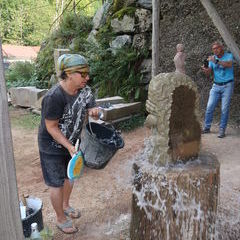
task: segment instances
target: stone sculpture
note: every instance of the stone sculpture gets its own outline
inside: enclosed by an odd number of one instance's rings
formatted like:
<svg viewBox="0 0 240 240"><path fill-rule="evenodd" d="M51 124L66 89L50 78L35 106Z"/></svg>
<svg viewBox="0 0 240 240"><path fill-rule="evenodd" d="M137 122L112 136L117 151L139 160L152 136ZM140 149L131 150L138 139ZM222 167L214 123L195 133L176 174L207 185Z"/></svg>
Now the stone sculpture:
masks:
<svg viewBox="0 0 240 240"><path fill-rule="evenodd" d="M185 74L185 65L186 53L184 53L184 45L182 44L177 44L176 48L177 50L177 52L174 58L175 68L176 66L176 72L179 72Z"/></svg>
<svg viewBox="0 0 240 240"><path fill-rule="evenodd" d="M153 240L157 239L176 240L188 240L199 239L204 240L215 239L216 234L215 227L217 212L220 176L220 165L216 157L207 153L199 152L200 148L201 132L199 112L198 110L199 100L196 84L188 76L177 71L172 73L162 73L154 77L150 83L148 93L148 99L146 103L146 109L149 113L146 120L146 126L150 127L152 133L150 137L147 141L143 152L135 162L133 166L133 170L134 177L133 184L132 211L130 231L130 239L136 239Z"/></svg>
<svg viewBox="0 0 240 240"><path fill-rule="evenodd" d="M159 165L164 165L176 162L179 158L183 160L198 156L201 136L199 120L199 113L198 109L199 99L197 92L197 87L191 79L186 75L174 73L163 73L153 78L150 83L149 88L148 100L146 102L146 108L149 113L146 120L145 124L153 129L152 140L154 146L149 157L151 163L155 162Z"/></svg>

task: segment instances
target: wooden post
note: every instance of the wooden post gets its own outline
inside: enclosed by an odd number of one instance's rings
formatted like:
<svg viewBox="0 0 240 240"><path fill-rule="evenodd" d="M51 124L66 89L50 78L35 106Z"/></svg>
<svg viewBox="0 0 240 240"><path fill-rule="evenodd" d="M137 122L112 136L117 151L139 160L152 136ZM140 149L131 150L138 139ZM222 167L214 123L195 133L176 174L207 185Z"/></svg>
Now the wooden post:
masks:
<svg viewBox="0 0 240 240"><path fill-rule="evenodd" d="M0 229L0 239L9 240L23 240L23 231L20 216L19 203L17 191L16 177L15 164L13 154L13 150L12 139L9 121L8 106L5 81L4 78L4 73L2 55L2 46L0 40L0 167L0 216L1 220Z"/></svg>
<svg viewBox="0 0 240 240"><path fill-rule="evenodd" d="M159 38L160 34L159 28L160 22L160 5L159 0L152 0L152 77L156 76L159 72L159 58L160 44L160 40Z"/></svg>
<svg viewBox="0 0 240 240"><path fill-rule="evenodd" d="M240 51L237 45L227 28L223 22L212 4L210 0L200 0L202 4L206 10L209 16L218 30L224 41L231 51L240 66ZM236 9L236 11L240 11L238 10Z"/></svg>

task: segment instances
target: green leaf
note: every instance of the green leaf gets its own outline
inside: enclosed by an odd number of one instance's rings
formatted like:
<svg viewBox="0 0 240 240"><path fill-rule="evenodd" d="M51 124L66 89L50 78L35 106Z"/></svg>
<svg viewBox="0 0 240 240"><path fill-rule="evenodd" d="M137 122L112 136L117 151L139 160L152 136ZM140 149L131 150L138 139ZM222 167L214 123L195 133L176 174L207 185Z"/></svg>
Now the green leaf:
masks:
<svg viewBox="0 0 240 240"><path fill-rule="evenodd" d="M140 93L140 88L138 87L135 92L135 97L134 97L136 100L139 99Z"/></svg>

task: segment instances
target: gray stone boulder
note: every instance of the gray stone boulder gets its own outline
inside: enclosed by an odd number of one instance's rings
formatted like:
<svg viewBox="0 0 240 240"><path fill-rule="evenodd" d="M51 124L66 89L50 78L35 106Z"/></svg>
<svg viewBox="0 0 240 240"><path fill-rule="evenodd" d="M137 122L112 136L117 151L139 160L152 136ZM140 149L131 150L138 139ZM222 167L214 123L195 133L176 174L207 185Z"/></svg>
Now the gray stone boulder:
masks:
<svg viewBox="0 0 240 240"><path fill-rule="evenodd" d="M135 19L129 16L125 15L124 16L122 20L115 18L111 20L111 26L114 32L117 33L129 33L134 32L135 28Z"/></svg>
<svg viewBox="0 0 240 240"><path fill-rule="evenodd" d="M104 23L105 25L106 19L106 14L108 11L108 10L111 5L111 4L107 2L103 4L101 8L98 9L93 19L93 29L98 30Z"/></svg>
<svg viewBox="0 0 240 240"><path fill-rule="evenodd" d="M141 72L143 76L140 82L142 84L148 84L150 82L151 78L152 62L152 60L150 59L144 59L140 66L140 72Z"/></svg>
<svg viewBox="0 0 240 240"><path fill-rule="evenodd" d="M141 73L147 73L151 72L152 66L152 59L144 59L140 66L140 69Z"/></svg>
<svg viewBox="0 0 240 240"><path fill-rule="evenodd" d="M110 44L110 48L111 47L113 53L115 53L115 50L120 49L125 46L127 46L131 45L132 42L131 37L132 36L126 35L119 35L121 36L117 36Z"/></svg>
<svg viewBox="0 0 240 240"><path fill-rule="evenodd" d="M135 34L133 38L133 47L137 49L141 49L145 47L144 46L146 45L146 38L144 34Z"/></svg>
<svg viewBox="0 0 240 240"><path fill-rule="evenodd" d="M89 34L87 40L87 41L96 45L98 45L98 43L96 37L96 36L98 32L97 30L93 29Z"/></svg>
<svg viewBox="0 0 240 240"><path fill-rule="evenodd" d="M137 24L135 25L136 29L136 31L141 33L149 31L151 31L152 23L152 15L151 11L144 9L137 9L135 13L135 17L137 21Z"/></svg>
<svg viewBox="0 0 240 240"><path fill-rule="evenodd" d="M148 9L152 9L152 0L138 0L137 3L138 5L144 8Z"/></svg>
<svg viewBox="0 0 240 240"><path fill-rule="evenodd" d="M12 87L14 88L10 88L9 91L11 99L11 103L14 105L18 106L27 107L36 108L39 103L37 105L38 100L44 95L45 95L48 90L46 89L38 89L35 87Z"/></svg>

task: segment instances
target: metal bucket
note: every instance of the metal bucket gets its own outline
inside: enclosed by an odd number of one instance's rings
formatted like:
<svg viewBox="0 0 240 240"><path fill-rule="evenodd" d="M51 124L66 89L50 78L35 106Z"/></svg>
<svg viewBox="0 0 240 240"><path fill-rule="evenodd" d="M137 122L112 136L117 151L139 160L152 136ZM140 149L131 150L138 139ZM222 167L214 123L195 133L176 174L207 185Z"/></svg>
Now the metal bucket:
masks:
<svg viewBox="0 0 240 240"><path fill-rule="evenodd" d="M31 236L31 224L35 222L38 224L38 229L40 232L43 228L42 208L42 201L38 198L30 197L26 199L28 207L33 209L34 211L33 213L26 217L27 218L22 219L23 233L26 238Z"/></svg>
<svg viewBox="0 0 240 240"><path fill-rule="evenodd" d="M104 168L117 151L119 149L124 147L124 142L122 138L118 132L113 128L109 128L103 125L97 123L91 122L86 125L83 138L82 139L80 147L84 155L85 162L84 162L86 166L92 168L96 169L100 169Z"/></svg>

